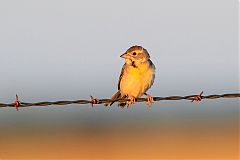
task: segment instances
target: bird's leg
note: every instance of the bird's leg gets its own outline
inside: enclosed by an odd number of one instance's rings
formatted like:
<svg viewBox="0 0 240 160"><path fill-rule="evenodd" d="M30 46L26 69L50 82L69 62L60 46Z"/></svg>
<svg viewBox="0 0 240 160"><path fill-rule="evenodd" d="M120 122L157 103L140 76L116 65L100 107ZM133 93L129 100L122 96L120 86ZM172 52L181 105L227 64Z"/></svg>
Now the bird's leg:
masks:
<svg viewBox="0 0 240 160"><path fill-rule="evenodd" d="M202 97L203 91L198 95L193 97L192 101L191 102L197 101L195 102L200 101L202 100Z"/></svg>
<svg viewBox="0 0 240 160"><path fill-rule="evenodd" d="M127 102L127 107L131 106L131 105L135 104L136 100L134 96L129 96L127 97L131 100Z"/></svg>
<svg viewBox="0 0 240 160"><path fill-rule="evenodd" d="M147 100L146 104L150 106L154 103L153 97L146 93L143 94L147 96Z"/></svg>

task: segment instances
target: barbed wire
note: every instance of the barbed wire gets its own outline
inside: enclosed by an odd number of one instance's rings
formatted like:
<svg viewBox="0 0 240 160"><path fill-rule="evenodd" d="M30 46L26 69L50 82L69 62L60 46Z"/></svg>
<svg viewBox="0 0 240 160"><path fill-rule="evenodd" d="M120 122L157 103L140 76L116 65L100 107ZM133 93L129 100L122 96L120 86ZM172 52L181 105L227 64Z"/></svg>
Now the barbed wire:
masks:
<svg viewBox="0 0 240 160"><path fill-rule="evenodd" d="M73 104L91 104L92 106L96 104L104 104L112 102L126 102L131 100L129 99L119 99L115 100L107 99L101 99L93 98L91 95L91 100L79 100L65 101L39 102L32 103L26 102L21 102L18 97L18 95L16 95L16 99L14 103L4 104L5 103L0 103L0 108L7 107L14 107L18 110L21 107L43 106L57 105L59 106ZM155 101L172 100L191 100L192 102L195 101L200 101L203 99L210 99L229 98L240 98L240 93L223 94L219 95L208 95L206 96L202 95L203 93L202 91L199 95L179 96L158 97L153 97L154 102ZM147 102L148 99L146 98L136 98L136 102Z"/></svg>

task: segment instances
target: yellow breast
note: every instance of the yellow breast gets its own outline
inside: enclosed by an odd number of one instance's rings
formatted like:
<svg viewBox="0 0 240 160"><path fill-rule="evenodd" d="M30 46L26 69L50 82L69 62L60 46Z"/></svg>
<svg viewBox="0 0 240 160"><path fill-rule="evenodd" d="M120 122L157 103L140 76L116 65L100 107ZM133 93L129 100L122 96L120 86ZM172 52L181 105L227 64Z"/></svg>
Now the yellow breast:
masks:
<svg viewBox="0 0 240 160"><path fill-rule="evenodd" d="M143 63L145 64L138 65L138 67L128 66L125 68L120 84L120 89L121 95L130 95L135 97L139 97L143 95L146 91L146 90L150 88L153 82L154 76L154 67L149 65L148 63Z"/></svg>

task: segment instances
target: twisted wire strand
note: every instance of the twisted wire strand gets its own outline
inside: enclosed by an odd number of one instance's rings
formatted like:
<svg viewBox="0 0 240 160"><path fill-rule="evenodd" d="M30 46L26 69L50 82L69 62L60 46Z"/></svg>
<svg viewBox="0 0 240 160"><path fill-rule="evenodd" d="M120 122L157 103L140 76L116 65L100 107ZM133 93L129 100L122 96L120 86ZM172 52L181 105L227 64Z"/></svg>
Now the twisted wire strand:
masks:
<svg viewBox="0 0 240 160"><path fill-rule="evenodd" d="M91 100L79 100L65 101L61 101L43 102L34 102L36 103L23 102L19 101L18 97L16 94L16 99L14 103L4 104L5 103L0 103L0 108L7 107L14 107L18 110L19 107L23 107L40 106L45 106L56 105L60 106L72 104L92 104L90 105L97 104L103 104L111 102L113 102L114 101L110 99L94 99L91 95ZM199 95L180 96L156 97L153 97L154 102L155 101L172 100L189 100L193 101L196 100L196 97L200 97L202 99L210 99L229 98L240 98L240 93L223 94L219 95L211 95L203 96L202 93ZM142 102L147 101L147 98L136 98L136 102ZM131 101L128 99L120 99L116 100L113 100L116 102L124 102Z"/></svg>

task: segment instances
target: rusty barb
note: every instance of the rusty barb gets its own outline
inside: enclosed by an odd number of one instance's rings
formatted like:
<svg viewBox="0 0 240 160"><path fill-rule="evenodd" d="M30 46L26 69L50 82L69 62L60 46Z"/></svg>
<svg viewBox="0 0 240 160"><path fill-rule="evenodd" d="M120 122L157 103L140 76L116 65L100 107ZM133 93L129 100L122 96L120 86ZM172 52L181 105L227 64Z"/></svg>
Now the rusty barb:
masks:
<svg viewBox="0 0 240 160"><path fill-rule="evenodd" d="M20 103L17 93L16 95L16 99L14 103L14 106L18 112L19 109L18 109L20 105Z"/></svg>
<svg viewBox="0 0 240 160"><path fill-rule="evenodd" d="M96 98L92 98L94 97L90 95L91 100L91 104L93 108L93 104L99 104L99 100Z"/></svg>
<svg viewBox="0 0 240 160"><path fill-rule="evenodd" d="M193 97L193 98L191 102L197 101L195 102L200 101L202 100L203 91L198 95Z"/></svg>
<svg viewBox="0 0 240 160"><path fill-rule="evenodd" d="M67 101L63 101L43 102L37 102L33 103L23 102L20 101L18 95L16 95L16 99L15 99L14 103L6 104L4 103L0 103L0 108L8 107L12 107L16 108L17 112L21 107L41 106L46 106L55 105L53 106L59 105L80 104L91 104L92 106L98 104L103 104L108 103L113 101L113 100L109 99L101 99L93 98L93 96L90 96L91 100L79 100ZM192 102L197 101L195 102L200 101L203 99L210 99L229 98L240 98L240 93L223 94L219 95L210 95L204 96L202 91L199 95L179 96L159 97L153 97L154 102L155 101L172 100L189 100ZM149 99L145 98L136 98L136 102L145 102ZM114 100L116 102L124 102L131 101L128 99L117 99L119 100Z"/></svg>

